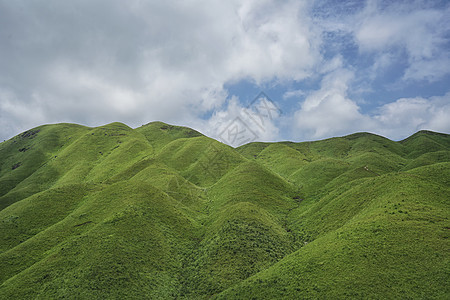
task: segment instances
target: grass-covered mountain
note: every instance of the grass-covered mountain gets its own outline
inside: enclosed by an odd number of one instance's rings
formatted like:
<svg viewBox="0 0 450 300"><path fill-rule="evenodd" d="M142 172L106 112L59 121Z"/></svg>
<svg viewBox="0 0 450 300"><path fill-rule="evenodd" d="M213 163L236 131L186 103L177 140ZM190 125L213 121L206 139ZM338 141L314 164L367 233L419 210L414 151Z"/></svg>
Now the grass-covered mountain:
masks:
<svg viewBox="0 0 450 300"><path fill-rule="evenodd" d="M421 131L398 143L373 134L363 133L313 142L250 143L235 149L207 137L191 129L154 122L136 129L117 123L91 128L70 124L45 125L28 131L0 144L0 299L100 299L113 298L242 299L349 298L374 299L397 298L448 298L450 291L449 237L450 233L450 135Z"/></svg>

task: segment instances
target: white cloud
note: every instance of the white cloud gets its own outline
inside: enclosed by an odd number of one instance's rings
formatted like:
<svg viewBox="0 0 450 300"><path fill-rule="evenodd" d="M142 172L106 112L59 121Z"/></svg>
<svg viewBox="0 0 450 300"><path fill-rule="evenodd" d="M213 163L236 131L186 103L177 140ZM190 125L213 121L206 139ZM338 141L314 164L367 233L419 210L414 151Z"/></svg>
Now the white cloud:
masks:
<svg viewBox="0 0 450 300"><path fill-rule="evenodd" d="M420 130L424 129L442 132L450 132L450 92L445 95L437 97L432 97L428 99L419 97L417 98L403 98L399 99L394 102L383 105L378 112L373 118L376 122L376 130L381 133L386 135L394 139L399 139L404 138Z"/></svg>
<svg viewBox="0 0 450 300"><path fill-rule="evenodd" d="M359 47L361 51L383 53L375 63L375 66L386 65L386 53L392 56L394 52L397 60L406 53L409 66L406 68L403 79L408 80L423 80L434 81L449 73L450 69L442 67L449 64L450 57L445 48L449 41L450 21L450 5L443 9L430 8L419 2L412 3L404 2L396 2L380 5L379 1L369 1L367 6L356 18L357 25L354 34Z"/></svg>
<svg viewBox="0 0 450 300"><path fill-rule="evenodd" d="M345 69L337 69L324 77L320 89L311 93L301 105L301 108L295 113L294 117L296 124L296 130L300 138L321 138L335 136L353 132L356 127L362 130L370 125L365 123L371 121L360 113L358 105L347 96L348 86L354 77L353 72Z"/></svg>
<svg viewBox="0 0 450 300"><path fill-rule="evenodd" d="M297 80L310 76L316 63L321 60L318 48L320 39L311 26L306 1L203 1L166 2L150 1L98 1L73 2L41 1L26 4L20 1L0 1L0 18L3 24L0 29L0 53L0 87L10 89L16 96L15 111L2 111L1 116L10 115L11 130L1 132L5 136L13 134L28 117L20 111L37 103L31 95L39 95L45 103L41 118L36 118L35 125L63 120L95 125L104 122L120 120L134 126L156 119L174 123L190 125L203 114L222 105L227 97L223 84L246 79L255 82L274 80Z"/></svg>
<svg viewBox="0 0 450 300"><path fill-rule="evenodd" d="M419 0L411 1L372 0L362 1L336 1L318 0L315 22L316 26L320 27L327 42L324 46L327 51L344 53L349 46L355 46L359 49L361 57L373 59L373 66L369 69L368 79L373 80L378 76L383 76L383 72L377 73L373 71L380 71L397 63L408 65L401 66L403 74L402 80L415 81L425 80L432 82L442 79L450 70L447 66L450 59L448 50L450 31L450 4L439 1L424 1ZM361 63L367 63L364 59Z"/></svg>
<svg viewBox="0 0 450 300"><path fill-rule="evenodd" d="M450 57L446 54L445 50L442 50L444 55L437 55L430 59L419 59L410 64L410 66L406 69L404 74L403 79L408 80L412 80L419 81L423 79L432 82L437 80L450 73L449 69L450 63Z"/></svg>
<svg viewBox="0 0 450 300"><path fill-rule="evenodd" d="M234 73L249 77L258 82L271 78L299 80L309 76L312 68L320 61L319 48L320 40L318 31L312 27L311 21L307 13L309 8L306 1L248 1L243 4L238 11L240 22L238 29L238 38L234 48L234 54L229 65Z"/></svg>
<svg viewBox="0 0 450 300"><path fill-rule="evenodd" d="M277 106L263 95L249 105L245 107L241 105L237 97L232 97L224 109L216 111L208 120L200 122L196 125L201 131L207 135L232 146L239 146L245 143L256 141L276 141L279 136L279 130L277 123L281 116L281 112Z"/></svg>
<svg viewBox="0 0 450 300"><path fill-rule="evenodd" d="M283 99L296 98L298 98L303 96L307 93L303 90L292 90L285 92L283 95Z"/></svg>
<svg viewBox="0 0 450 300"><path fill-rule="evenodd" d="M444 95L427 98L402 98L393 102L387 103L378 108L372 113L361 113L359 107L356 102L348 97L347 92L348 88L351 83L353 74L349 70L339 69L325 76L320 89L311 93L301 105L300 109L294 113L295 131L299 139L317 139L349 134L358 131L367 131L384 135L389 138L399 140L423 129L441 132L450 132L450 92Z"/></svg>

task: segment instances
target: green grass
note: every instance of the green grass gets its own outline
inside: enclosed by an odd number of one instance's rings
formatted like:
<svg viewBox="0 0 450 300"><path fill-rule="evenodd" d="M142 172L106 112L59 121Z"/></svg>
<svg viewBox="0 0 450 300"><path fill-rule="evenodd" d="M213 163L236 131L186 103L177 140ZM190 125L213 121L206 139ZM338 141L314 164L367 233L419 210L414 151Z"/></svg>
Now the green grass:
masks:
<svg viewBox="0 0 450 300"><path fill-rule="evenodd" d="M92 128L71 124L44 125L30 130L0 144L0 299L117 299L121 298L146 299L277 299L322 298L326 299L367 298L373 299L404 298L446 299L449 295L450 267L449 255L450 135L426 131L421 131L398 143L366 132L314 142L251 143L234 149L188 128L154 122L135 129L119 123Z"/></svg>
<svg viewBox="0 0 450 300"><path fill-rule="evenodd" d="M136 131L144 136L158 153L164 146L170 142L180 138L188 138L202 136L200 133L192 129L184 127L169 125L162 122L151 122L136 129Z"/></svg>
<svg viewBox="0 0 450 300"><path fill-rule="evenodd" d="M292 214L292 218L299 230L306 228L311 233L307 237L311 239L306 245L266 270L222 292L218 298L312 298L438 298L443 299L448 296L449 259L448 254L449 239L448 203L449 187L443 186L431 185L417 177L406 174L390 174L365 180L354 183L355 187L341 190L327 198L322 199L317 205L305 212L300 208Z"/></svg>

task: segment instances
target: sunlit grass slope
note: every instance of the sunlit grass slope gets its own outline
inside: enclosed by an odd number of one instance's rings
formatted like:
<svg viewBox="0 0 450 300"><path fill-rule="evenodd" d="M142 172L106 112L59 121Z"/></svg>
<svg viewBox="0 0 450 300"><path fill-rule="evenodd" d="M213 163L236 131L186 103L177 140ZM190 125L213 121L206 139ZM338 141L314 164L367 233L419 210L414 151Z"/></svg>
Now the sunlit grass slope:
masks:
<svg viewBox="0 0 450 300"><path fill-rule="evenodd" d="M92 128L71 124L44 125L30 130L0 144L0 299L116 299L120 298L149 299L207 299L213 297L226 299L369 298L446 298L449 294L449 259L450 135L421 131L402 141L395 142L373 134L363 133L311 142L252 143L234 149L188 128L153 122L135 129L119 123Z"/></svg>

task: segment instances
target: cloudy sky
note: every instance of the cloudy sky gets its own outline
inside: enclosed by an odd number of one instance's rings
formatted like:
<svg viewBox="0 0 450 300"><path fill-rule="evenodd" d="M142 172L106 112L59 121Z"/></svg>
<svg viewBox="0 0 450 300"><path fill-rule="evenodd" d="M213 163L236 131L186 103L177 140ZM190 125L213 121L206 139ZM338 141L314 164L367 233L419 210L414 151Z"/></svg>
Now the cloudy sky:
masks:
<svg viewBox="0 0 450 300"><path fill-rule="evenodd" d="M48 0L0 0L0 140L7 139L20 132L42 124L62 122L70 122L93 126L119 121L133 127L157 120L173 124L190 126L207 135L235 145L252 140L272 141L281 140L303 141L366 131L399 140L421 129L450 133L450 1L417 0L399 1L326 0L308 1L260 0L224 1L216 0L150 1L142 0L78 0L70 1Z"/></svg>

